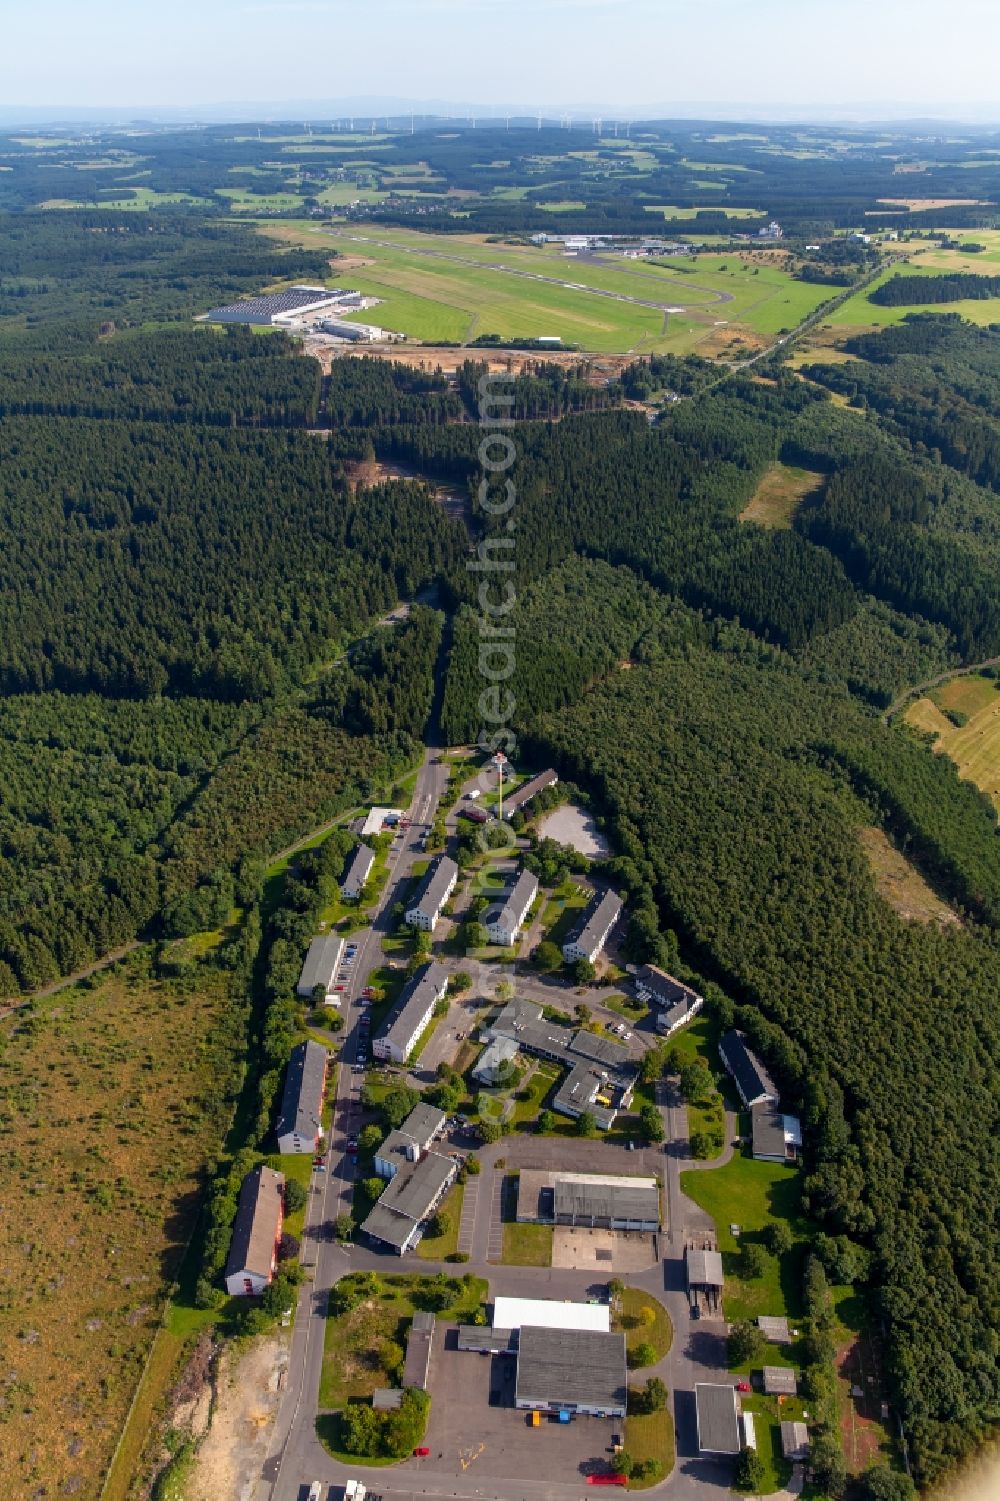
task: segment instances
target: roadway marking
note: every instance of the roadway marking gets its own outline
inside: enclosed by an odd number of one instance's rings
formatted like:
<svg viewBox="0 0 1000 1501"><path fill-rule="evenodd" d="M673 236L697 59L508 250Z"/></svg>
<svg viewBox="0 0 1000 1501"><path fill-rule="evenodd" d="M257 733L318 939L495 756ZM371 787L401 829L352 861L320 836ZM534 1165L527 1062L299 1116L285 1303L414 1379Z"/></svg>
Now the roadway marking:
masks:
<svg viewBox="0 0 1000 1501"><path fill-rule="evenodd" d="M471 1464L481 1456L485 1449L485 1443L481 1443L474 1449L458 1451L458 1458L460 1466L463 1472L467 1470Z"/></svg>
<svg viewBox="0 0 1000 1501"><path fill-rule="evenodd" d="M488 1249L487 1260L498 1262L502 1260L503 1229L502 1222L502 1193L505 1173L494 1168L492 1172Z"/></svg>
<svg viewBox="0 0 1000 1501"><path fill-rule="evenodd" d="M459 1252L471 1254L474 1242L474 1232L479 1193L480 1176L472 1176L467 1178L465 1186L457 1246Z"/></svg>

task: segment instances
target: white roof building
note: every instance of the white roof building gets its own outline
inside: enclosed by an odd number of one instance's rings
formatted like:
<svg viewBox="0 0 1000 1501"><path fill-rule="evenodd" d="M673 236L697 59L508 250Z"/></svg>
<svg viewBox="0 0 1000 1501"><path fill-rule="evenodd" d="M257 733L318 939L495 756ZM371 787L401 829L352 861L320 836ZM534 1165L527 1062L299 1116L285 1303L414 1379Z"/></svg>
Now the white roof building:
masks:
<svg viewBox="0 0 1000 1501"><path fill-rule="evenodd" d="M538 1299L498 1296L494 1302L493 1326L494 1330L512 1330L524 1327L602 1332L610 1332L610 1310L609 1305Z"/></svg>

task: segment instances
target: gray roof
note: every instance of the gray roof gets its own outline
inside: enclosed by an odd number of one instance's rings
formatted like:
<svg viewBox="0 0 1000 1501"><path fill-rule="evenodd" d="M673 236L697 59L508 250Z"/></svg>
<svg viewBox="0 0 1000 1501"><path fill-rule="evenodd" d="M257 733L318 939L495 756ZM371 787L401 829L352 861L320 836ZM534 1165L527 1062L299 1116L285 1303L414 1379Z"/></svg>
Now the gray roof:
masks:
<svg viewBox="0 0 1000 1501"><path fill-rule="evenodd" d="M622 911L622 902L615 892L609 890L602 892L596 891L578 919L564 945L577 944L588 951L603 942L606 933Z"/></svg>
<svg viewBox="0 0 1000 1501"><path fill-rule="evenodd" d="M435 1001L448 982L448 972L442 964L433 961L417 972L404 987L396 1003L380 1031L379 1037L395 1044L402 1050L407 1048L417 1023Z"/></svg>
<svg viewBox="0 0 1000 1501"><path fill-rule="evenodd" d="M414 1139L401 1129L392 1129L373 1155L381 1160L396 1159L397 1165L409 1159L407 1154L415 1149Z"/></svg>
<svg viewBox="0 0 1000 1501"><path fill-rule="evenodd" d="M784 1316L758 1316L756 1323L769 1342L782 1344L791 1342L791 1335L788 1318Z"/></svg>
<svg viewBox="0 0 1000 1501"><path fill-rule="evenodd" d="M773 1102L759 1102L751 1108L752 1153L755 1158L772 1157L783 1159L786 1155L786 1144L783 1113Z"/></svg>
<svg viewBox="0 0 1000 1501"><path fill-rule="evenodd" d="M287 1067L283 1096L276 1131L277 1137L293 1134L305 1139L312 1139L320 1132L323 1088L327 1061L326 1049L313 1041L298 1043L293 1049Z"/></svg>
<svg viewBox="0 0 1000 1501"><path fill-rule="evenodd" d="M524 806L528 802L540 791L558 783L558 776L554 769L549 768L524 782L511 793L504 801L504 807L507 812L513 812Z"/></svg>
<svg viewBox="0 0 1000 1501"><path fill-rule="evenodd" d="M685 1013L693 1003L702 999L693 989L671 975L659 966L644 964L636 972L636 983L649 991L660 1005L673 1007L681 1003Z"/></svg>
<svg viewBox="0 0 1000 1501"><path fill-rule="evenodd" d="M769 1098L775 1101L779 1099L778 1091L764 1066L750 1048L743 1033L732 1029L721 1038L719 1045L719 1052L727 1069L734 1079L744 1103L750 1105L761 1099Z"/></svg>
<svg viewBox="0 0 1000 1501"><path fill-rule="evenodd" d="M407 911L418 909L425 912L434 912L441 906L450 886L457 877L458 868L455 862L449 856L441 855L432 861L414 898L408 903Z"/></svg>
<svg viewBox="0 0 1000 1501"><path fill-rule="evenodd" d="M415 1222L382 1206L379 1200L364 1221L361 1228L368 1235L387 1244L402 1249L414 1234L416 1227Z"/></svg>
<svg viewBox="0 0 1000 1501"><path fill-rule="evenodd" d="M721 1253L717 1250L710 1250L688 1247L685 1251L686 1270L688 1286L724 1287L724 1277Z"/></svg>
<svg viewBox="0 0 1000 1501"><path fill-rule="evenodd" d="M343 887L363 886L372 868L375 858L374 852L362 842L356 849L346 869L341 883Z"/></svg>
<svg viewBox="0 0 1000 1501"><path fill-rule="evenodd" d="M344 946L344 939L333 933L314 937L311 941L297 983L297 990L306 995L310 994L318 984L328 989L332 984L339 965Z"/></svg>
<svg viewBox="0 0 1000 1501"><path fill-rule="evenodd" d="M372 1395L372 1405L375 1410L385 1411L398 1410L401 1405L404 1394L402 1388L377 1388Z"/></svg>
<svg viewBox="0 0 1000 1501"><path fill-rule="evenodd" d="M264 1277L269 1277L282 1213L282 1198L285 1180L283 1175L261 1164L247 1174L242 1182L224 1276L247 1272Z"/></svg>
<svg viewBox="0 0 1000 1501"><path fill-rule="evenodd" d="M541 1005L516 998L507 1004L489 1028L490 1035L510 1037L525 1051L539 1053L571 1068L583 1059L598 1061L608 1067L623 1071L631 1067L630 1055L625 1047L609 1038L580 1029L575 1031L544 1019Z"/></svg>
<svg viewBox="0 0 1000 1501"><path fill-rule="evenodd" d="M404 1121L401 1129L403 1133L419 1143L425 1149L443 1126L446 1118L445 1112L421 1100Z"/></svg>
<svg viewBox="0 0 1000 1501"><path fill-rule="evenodd" d="M657 1014L656 1023L658 1029L669 1031L683 1023L687 1018L694 1014L700 1009L702 1002L701 997L685 997L665 1008Z"/></svg>
<svg viewBox="0 0 1000 1501"><path fill-rule="evenodd" d="M797 1391L797 1381L795 1369L789 1367L771 1366L763 1366L763 1379L765 1393L769 1395L795 1395Z"/></svg>
<svg viewBox="0 0 1000 1501"><path fill-rule="evenodd" d="M613 1179L595 1175L567 1174L556 1176L554 1184L554 1208L557 1219L562 1216L638 1220L659 1223L659 1193L657 1184L648 1180L623 1178Z"/></svg>
<svg viewBox="0 0 1000 1501"><path fill-rule="evenodd" d="M739 1454L741 1447L736 1390L732 1383L723 1384L697 1383L695 1389L699 1449L704 1452L714 1453Z"/></svg>
<svg viewBox="0 0 1000 1501"><path fill-rule="evenodd" d="M459 1350L475 1351L488 1350L498 1353L506 1353L512 1350L515 1344L515 1330L495 1330L489 1327L472 1325L459 1325L457 1346Z"/></svg>
<svg viewBox="0 0 1000 1501"><path fill-rule="evenodd" d="M293 312L300 308L314 305L323 301L337 301L341 290L299 285L273 294L265 294L240 300L235 303L211 309L206 316L209 321L267 324L278 314Z"/></svg>
<svg viewBox="0 0 1000 1501"><path fill-rule="evenodd" d="M414 1315L407 1338L405 1359L402 1381L404 1388L416 1387L426 1391L435 1325L434 1315L427 1312L418 1312Z"/></svg>
<svg viewBox="0 0 1000 1501"><path fill-rule="evenodd" d="M520 1330L516 1388L517 1400L533 1400L556 1405L560 1403L582 1404L611 1409L625 1407L627 1384L625 1337L623 1333L609 1333L586 1330L552 1329L523 1325Z"/></svg>
<svg viewBox="0 0 1000 1501"><path fill-rule="evenodd" d="M526 911L534 900L538 890L538 878L529 870L522 870L517 880L508 892L504 905L499 914L491 920L491 924L501 924L508 929L514 929L520 924Z"/></svg>
<svg viewBox="0 0 1000 1501"><path fill-rule="evenodd" d="M805 1423L796 1421L782 1421L780 1425L782 1452L784 1458L790 1460L801 1460L807 1458L809 1451L809 1443L808 1430Z"/></svg>
<svg viewBox="0 0 1000 1501"><path fill-rule="evenodd" d="M420 1221L427 1215L441 1190L455 1174L456 1168L453 1159L430 1151L412 1165L407 1164L389 1181L378 1202L380 1207L387 1208L414 1221Z"/></svg>

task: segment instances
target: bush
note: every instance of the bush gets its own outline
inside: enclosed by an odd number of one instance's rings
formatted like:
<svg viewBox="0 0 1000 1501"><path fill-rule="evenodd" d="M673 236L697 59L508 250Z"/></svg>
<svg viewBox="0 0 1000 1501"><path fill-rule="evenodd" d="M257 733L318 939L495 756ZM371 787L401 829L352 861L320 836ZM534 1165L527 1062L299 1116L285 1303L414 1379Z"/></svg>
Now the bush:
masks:
<svg viewBox="0 0 1000 1501"><path fill-rule="evenodd" d="M754 1449L746 1448L739 1454L734 1477L734 1489L742 1493L756 1493L765 1480L765 1468L762 1460Z"/></svg>
<svg viewBox="0 0 1000 1501"><path fill-rule="evenodd" d="M639 1368L651 1365L656 1362L656 1350L650 1342L645 1341L636 1345L628 1353L628 1364L630 1368Z"/></svg>
<svg viewBox="0 0 1000 1501"><path fill-rule="evenodd" d="M285 1180L284 1193L284 1204L286 1214L293 1214L303 1209L307 1201L307 1193L305 1187L298 1181L290 1178Z"/></svg>
<svg viewBox="0 0 1000 1501"><path fill-rule="evenodd" d="M916 1491L912 1481L905 1473L894 1471L883 1465L879 1465L866 1471L860 1482L861 1490L861 1501L915 1501Z"/></svg>
<svg viewBox="0 0 1000 1501"><path fill-rule="evenodd" d="M544 973L551 973L561 967L563 961L561 951L555 943L549 940L542 940L535 949L533 957L536 967Z"/></svg>
<svg viewBox="0 0 1000 1501"><path fill-rule="evenodd" d="M767 1343L763 1333L757 1325L748 1321L734 1323L729 1335L728 1344L729 1362L731 1366L742 1366L754 1364L762 1358Z"/></svg>
<svg viewBox="0 0 1000 1501"><path fill-rule="evenodd" d="M740 1276L746 1279L758 1279L764 1276L769 1267L770 1259L763 1245L748 1241L742 1245L740 1253Z"/></svg>
<svg viewBox="0 0 1000 1501"><path fill-rule="evenodd" d="M598 1129L595 1117L590 1111L584 1111L576 1120L576 1134L583 1138L592 1138L597 1136Z"/></svg>
<svg viewBox="0 0 1000 1501"><path fill-rule="evenodd" d="M785 1221L774 1221L765 1228L764 1235L764 1242L767 1248L772 1254L779 1256L786 1253L791 1249L793 1242L793 1236L790 1228Z"/></svg>

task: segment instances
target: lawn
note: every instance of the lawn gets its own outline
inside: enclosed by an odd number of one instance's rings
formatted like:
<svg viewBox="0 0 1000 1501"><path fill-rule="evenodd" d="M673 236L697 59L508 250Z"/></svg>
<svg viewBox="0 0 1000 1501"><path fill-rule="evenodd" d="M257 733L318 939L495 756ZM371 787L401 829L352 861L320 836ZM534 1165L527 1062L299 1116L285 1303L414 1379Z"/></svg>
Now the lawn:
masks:
<svg viewBox="0 0 1000 1501"><path fill-rule="evenodd" d="M393 1374L382 1361L387 1343L405 1347L405 1338L414 1313L425 1303L426 1294L438 1284L436 1274L352 1274L356 1278L373 1276L372 1290L351 1312L326 1318L324 1352L319 1397L319 1408L336 1409L355 1398L369 1398L377 1387L395 1384ZM487 1280L469 1275L448 1280L459 1288L455 1297L444 1310L436 1310L438 1318L470 1322L487 1297Z"/></svg>
<svg viewBox="0 0 1000 1501"><path fill-rule="evenodd" d="M917 700L906 712L905 720L916 728L934 734L934 750L947 754L956 764L961 776L973 782L993 800L995 806L1000 810L1000 684L997 680L974 675L954 679L934 690L931 696ZM967 723L958 727L947 717L946 710L967 716Z"/></svg>
<svg viewBox="0 0 1000 1501"><path fill-rule="evenodd" d="M759 1314L802 1316L801 1267L803 1251L811 1231L801 1214L801 1169L755 1160L738 1152L728 1164L717 1169L689 1170L681 1175L681 1191L713 1217L726 1276L725 1315L730 1322L756 1318ZM729 1230L732 1223L739 1225L744 1235L754 1240L769 1222L785 1219L797 1241L782 1258L770 1258L767 1272L762 1278L745 1281L738 1276L738 1244Z"/></svg>
<svg viewBox="0 0 1000 1501"><path fill-rule="evenodd" d="M642 1020L651 1013L648 1005L637 998L624 995L614 995L604 1000L603 1004L627 1020L636 1023Z"/></svg>
<svg viewBox="0 0 1000 1501"><path fill-rule="evenodd" d="M523 1126L535 1120L543 1107L544 1100L562 1073L557 1066L545 1063L539 1063L526 1081L515 1091L514 1100L513 1122L514 1126Z"/></svg>
<svg viewBox="0 0 1000 1501"><path fill-rule="evenodd" d="M675 1450L673 1420L669 1411L665 1410L651 1414L636 1414L627 1416L624 1425L624 1445L627 1452L637 1463L655 1459L662 1467L661 1473L648 1479L629 1480L628 1490L647 1489L672 1472L675 1460Z"/></svg>
<svg viewBox="0 0 1000 1501"><path fill-rule="evenodd" d="M149 956L140 952L129 966L69 989L9 1017L3 1025L0 1082L6 1148L0 1168L0 1199L17 1210L4 1238L4 1291L0 1313L0 1342L9 1355L10 1378L5 1389L7 1421L0 1425L0 1464L10 1496L75 1490L94 1496L115 1447L163 1316L165 1301L198 1213L203 1171L218 1147L231 1109L235 1038L226 1035L228 976L201 965L193 977L155 982L144 972ZM151 1411L162 1395L178 1346L164 1339L143 1390ZM130 1440L127 1465L136 1457Z"/></svg>
<svg viewBox="0 0 1000 1501"><path fill-rule="evenodd" d="M426 1260L442 1261L457 1252L459 1232L465 1186L456 1182L447 1193L441 1205L441 1212L447 1215L449 1223L447 1232L440 1236L425 1235L418 1243L416 1250L418 1256Z"/></svg>
<svg viewBox="0 0 1000 1501"><path fill-rule="evenodd" d="M507 1264L546 1267L551 1265L553 1235L553 1227L546 1225L505 1222L503 1228L502 1263Z"/></svg>
<svg viewBox="0 0 1000 1501"><path fill-rule="evenodd" d="M803 499L817 490L822 482L822 476L816 472L775 462L768 467L750 501L738 517L742 521L751 521L768 528L787 529L791 527L794 516Z"/></svg>
<svg viewBox="0 0 1000 1501"><path fill-rule="evenodd" d="M651 1343L656 1353L655 1364L662 1360L671 1347L673 1334L672 1325L666 1310L658 1300L637 1288L627 1287L614 1298L612 1325L613 1329L625 1332L627 1352L631 1352L635 1347L643 1343Z"/></svg>
<svg viewBox="0 0 1000 1501"><path fill-rule="evenodd" d="M791 1474L791 1465L783 1459L781 1451L780 1424L782 1420L797 1421L803 1418L804 1404L800 1398L784 1400L780 1406L777 1398L756 1393L741 1397L741 1408L753 1415L757 1453L764 1466L764 1476L759 1493L766 1495L784 1487ZM787 1356L775 1363L787 1364Z"/></svg>
<svg viewBox="0 0 1000 1501"><path fill-rule="evenodd" d="M910 315L925 312L940 314L956 313L970 322L983 326L1000 321L1000 298L951 302L943 304L910 304L894 306L882 306L869 300L868 293L897 273L906 276L938 275L944 272L977 272L981 274L997 274L997 265L986 262L986 256L963 256L960 252L944 251L918 251L908 263L895 266L885 272L868 288L852 297L831 313L828 322L831 327L849 329L892 326L901 322Z"/></svg>

